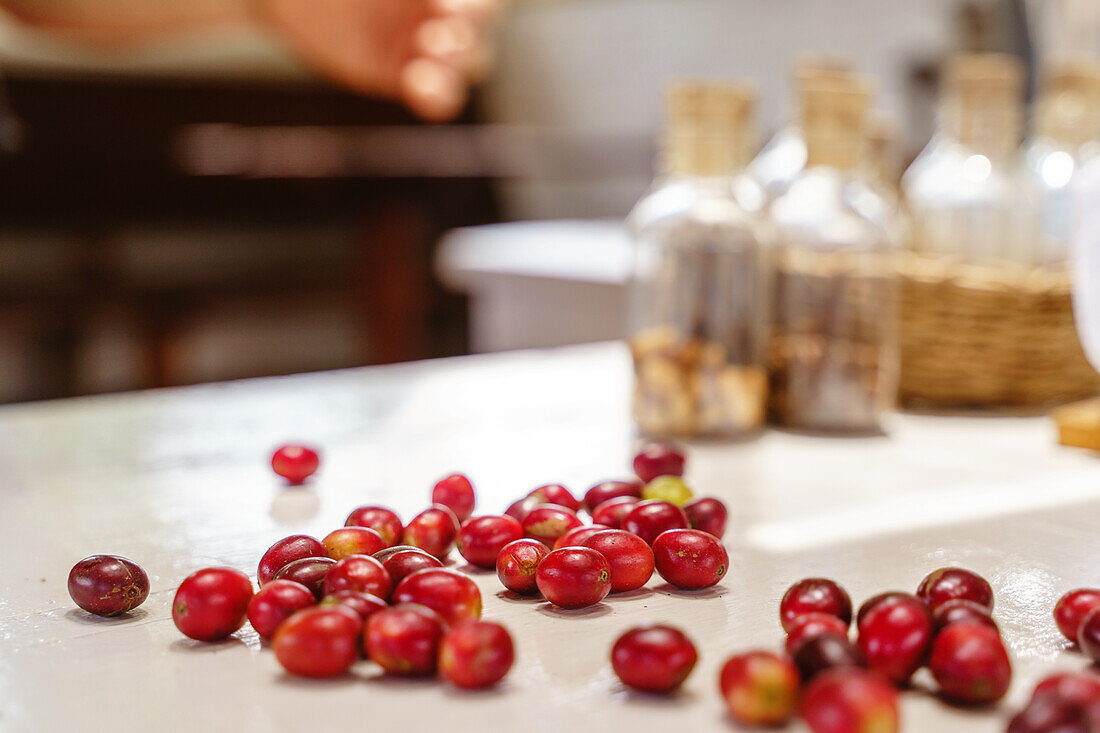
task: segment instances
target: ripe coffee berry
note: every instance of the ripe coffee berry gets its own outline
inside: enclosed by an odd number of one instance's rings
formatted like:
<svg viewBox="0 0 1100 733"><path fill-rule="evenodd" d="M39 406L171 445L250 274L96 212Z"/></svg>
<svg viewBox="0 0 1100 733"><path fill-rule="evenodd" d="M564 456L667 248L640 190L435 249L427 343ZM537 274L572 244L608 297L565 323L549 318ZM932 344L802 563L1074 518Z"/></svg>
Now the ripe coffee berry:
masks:
<svg viewBox="0 0 1100 733"><path fill-rule="evenodd" d="M456 571L445 568L431 568L416 572L406 577L398 584L393 593L394 604L411 603L428 607L440 615L446 623L452 625L465 620L475 620L480 617L482 610L482 600L480 592L475 582L465 575Z"/></svg>
<svg viewBox="0 0 1100 733"><path fill-rule="evenodd" d="M934 632L932 618L924 603L916 599L899 599L892 601L880 603L868 612L858 634L857 647L867 667L879 672L897 683L905 683L923 664L931 646Z"/></svg>
<svg viewBox="0 0 1100 733"><path fill-rule="evenodd" d="M186 636L201 641L216 641L224 639L242 627L246 619L248 605L254 592L248 577L239 571L228 568L207 568L196 572L186 578L179 587L174 598L172 609L173 619L178 629Z"/></svg>
<svg viewBox="0 0 1100 733"><path fill-rule="evenodd" d="M1084 618L1089 612L1096 608L1100 608L1100 589L1083 588L1070 591L1063 595L1056 604L1054 610L1054 619L1061 633L1070 641L1076 643L1079 629Z"/></svg>
<svg viewBox="0 0 1100 733"><path fill-rule="evenodd" d="M994 630L983 624L956 623L948 625L935 638L929 660L929 667L943 694L948 698L963 703L984 704L997 701L1007 692L1011 678L1011 665L1000 635Z"/></svg>
<svg viewBox="0 0 1100 733"><path fill-rule="evenodd" d="M637 535L652 546L654 542L661 533L674 529L688 529L689 523L683 509L671 503L660 500L643 500L633 506L622 522L622 529Z"/></svg>
<svg viewBox="0 0 1100 733"><path fill-rule="evenodd" d="M350 527L345 526L330 533L322 541L328 557L338 561L350 555L371 555L386 548L386 543L377 531L369 528L356 526Z"/></svg>
<svg viewBox="0 0 1100 733"><path fill-rule="evenodd" d="M937 632L951 623L976 623L988 625L995 630L999 630L988 608L970 601L959 599L954 599L941 604L932 615L934 627Z"/></svg>
<svg viewBox="0 0 1100 733"><path fill-rule="evenodd" d="M536 540L520 539L506 545L498 556L496 566L498 578L507 589L517 594L532 594L537 592L536 573L538 566L551 551L544 544Z"/></svg>
<svg viewBox="0 0 1100 733"><path fill-rule="evenodd" d="M1080 706L1053 697L1043 697L1031 701L1026 708L1011 719L1007 728L1007 733L1090 733L1095 729L1090 722L1088 712Z"/></svg>
<svg viewBox="0 0 1100 733"><path fill-rule="evenodd" d="M532 498L538 499L540 503L546 504L550 504L563 507L574 513L580 510L580 503L565 486L558 484L547 484L534 489L528 496Z"/></svg>
<svg viewBox="0 0 1100 733"><path fill-rule="evenodd" d="M290 563L282 568L276 575L276 579L283 579L295 581L303 585L313 592L318 601L325 595L323 587L328 573L337 563L329 557L307 557Z"/></svg>
<svg viewBox="0 0 1100 733"><path fill-rule="evenodd" d="M848 636L848 625L836 617L830 614L814 612L802 615L793 622L787 636L785 647L787 653L793 657L800 645L809 639L824 635L832 635L847 640Z"/></svg>
<svg viewBox="0 0 1100 733"><path fill-rule="evenodd" d="M274 452L271 462L274 472L285 479L292 485L302 484L318 470L320 460L319 455L315 450L304 446L291 444L282 446Z"/></svg>
<svg viewBox="0 0 1100 733"><path fill-rule="evenodd" d="M1054 674L1045 678L1038 683L1034 689L1032 699L1048 696L1076 705L1087 707L1100 703L1100 677L1087 672L1065 672Z"/></svg>
<svg viewBox="0 0 1100 733"><path fill-rule="evenodd" d="M823 672L806 686L799 714L812 733L896 733L899 729L897 691L889 681L876 673L854 667L846 667Z"/></svg>
<svg viewBox="0 0 1100 733"><path fill-rule="evenodd" d="M344 526L361 526L373 529L378 532L388 547L395 546L401 541L404 527L398 515L387 508L375 506L364 506L356 509L348 516Z"/></svg>
<svg viewBox="0 0 1100 733"><path fill-rule="evenodd" d="M880 603L900 600L910 600L914 599L923 603L916 595L898 591L893 591L878 594L865 601L859 608L856 615L856 624L857 630L862 624L864 618L869 611Z"/></svg>
<svg viewBox="0 0 1100 733"><path fill-rule="evenodd" d="M457 547L460 553L470 564L483 568L495 568L497 557L504 546L524 536L523 526L514 517L505 516L486 516L465 520L457 536Z"/></svg>
<svg viewBox="0 0 1100 733"><path fill-rule="evenodd" d="M563 547L576 546L585 546L585 541L590 537L599 532L610 529L609 527L597 524L576 527L570 530L556 540L552 548L555 550Z"/></svg>
<svg viewBox="0 0 1100 733"><path fill-rule="evenodd" d="M614 671L624 685L643 692L668 693L678 688L690 674L697 660L697 654L694 644L680 630L667 626L649 626L631 629L619 637L611 650L611 660Z"/></svg>
<svg viewBox="0 0 1100 733"><path fill-rule="evenodd" d="M328 595L343 590L350 590L368 593L387 600L393 589L392 578L379 561L372 557L363 555L349 555L339 561L328 570L323 582L323 595Z"/></svg>
<svg viewBox="0 0 1100 733"><path fill-rule="evenodd" d="M793 660L799 670L803 680L809 680L818 674L827 670L842 667L860 667L863 661L858 651L846 637L829 634L822 634L805 639L796 649Z"/></svg>
<svg viewBox="0 0 1100 733"><path fill-rule="evenodd" d="M381 562L395 585L409 575L422 569L443 567L442 561L417 548L403 550L389 555Z"/></svg>
<svg viewBox="0 0 1100 733"><path fill-rule="evenodd" d="M584 497L584 507L591 513L602 503L616 497L624 496L641 499L642 482L635 480L630 481L603 481L589 488Z"/></svg>
<svg viewBox="0 0 1100 733"><path fill-rule="evenodd" d="M295 612L315 605L316 599L311 591L299 583L287 580L273 580L262 587L252 597L247 606L247 618L259 636L264 639L271 639L280 625Z"/></svg>
<svg viewBox="0 0 1100 733"><path fill-rule="evenodd" d="M514 660L514 647L512 639L507 630L499 624L487 621L464 621L445 632L440 644L438 665L441 676L457 687L467 689L479 689L489 687L500 681L509 672Z"/></svg>
<svg viewBox="0 0 1100 733"><path fill-rule="evenodd" d="M371 594L350 590L342 590L326 596L318 604L323 607L337 606L343 606L352 610L364 621L376 612L388 607L387 603L382 599Z"/></svg>
<svg viewBox="0 0 1100 733"><path fill-rule="evenodd" d="M800 616L812 612L828 613L837 617L846 624L850 624L852 617L852 606L850 598L846 591L833 581L821 578L809 578L797 582L787 590L780 603L780 620L785 631L789 631L792 623Z"/></svg>
<svg viewBox="0 0 1100 733"><path fill-rule="evenodd" d="M130 559L112 555L96 555L81 560L72 568L68 577L68 592L75 603L84 610L99 616L110 617L125 613L141 605L147 598L149 591L149 580L144 570Z"/></svg>
<svg viewBox="0 0 1100 733"><path fill-rule="evenodd" d="M699 530L687 529L673 529L660 534L653 543L656 570L667 582L681 589L700 589L715 585L725 576L729 562L726 550L714 535Z"/></svg>
<svg viewBox="0 0 1100 733"><path fill-rule="evenodd" d="M455 514L449 508L442 505L434 505L413 518L404 529L403 540L404 544L415 546L442 560L448 555L460 528L459 522Z"/></svg>
<svg viewBox="0 0 1100 733"><path fill-rule="evenodd" d="M552 552L541 561L536 572L536 583L541 594L553 604L566 609L584 608L600 602L609 594L611 586L610 566L602 554L588 547L567 547Z"/></svg>
<svg viewBox="0 0 1100 733"><path fill-rule="evenodd" d="M584 540L583 545L595 550L605 557L609 565L611 578L611 592L615 593L635 590L645 585L651 577L655 567L654 552L640 537L622 530L606 529L595 533Z"/></svg>
<svg viewBox="0 0 1100 733"><path fill-rule="evenodd" d="M541 504L530 510L522 521L522 526L526 537L538 540L549 546L553 546L557 539L573 529L583 525L573 512L559 505Z"/></svg>
<svg viewBox="0 0 1100 733"><path fill-rule="evenodd" d="M473 485L467 477L461 474L452 474L442 479L434 485L432 496L432 503L446 506L452 510L460 522L465 521L472 514L476 501Z"/></svg>
<svg viewBox="0 0 1100 733"><path fill-rule="evenodd" d="M724 504L716 498L701 498L690 502L683 507L692 528L710 533L716 537L720 538L724 535L727 519L727 510Z"/></svg>
<svg viewBox="0 0 1100 733"><path fill-rule="evenodd" d="M767 651L756 651L731 657L725 664L720 672L719 687L731 716L740 724L746 726L780 726L786 724L796 712L801 682L799 672L790 660Z"/></svg>
<svg viewBox="0 0 1100 733"><path fill-rule="evenodd" d="M614 497L603 502L592 511L592 519L593 523L621 530L623 521L639 500L631 496Z"/></svg>
<svg viewBox="0 0 1100 733"><path fill-rule="evenodd" d="M643 499L654 499L667 501L677 506L682 507L692 499L693 493L682 478L673 476L660 476L647 483L643 489L642 495Z"/></svg>
<svg viewBox="0 0 1100 733"><path fill-rule="evenodd" d="M335 677L346 672L359 657L359 640L364 624L357 613L343 606L309 608L296 613L280 625L275 634L272 645L277 661L290 673L301 676L317 678Z"/></svg>
<svg viewBox="0 0 1100 733"><path fill-rule="evenodd" d="M327 557L327 550L320 541L307 535L292 535L276 542L266 551L260 561L257 572L258 582L262 585L272 580L281 569L292 562L303 558L320 557Z"/></svg>
<svg viewBox="0 0 1100 733"><path fill-rule="evenodd" d="M683 453L673 445L665 443L649 443L642 447L633 459L633 467L636 474L645 484L660 476L674 476L678 477L683 475L686 461Z"/></svg>
<svg viewBox="0 0 1100 733"><path fill-rule="evenodd" d="M514 518L522 523L528 513L536 507L542 505L543 503L538 496L530 495L517 500L510 505L505 512L506 515Z"/></svg>
<svg viewBox="0 0 1100 733"><path fill-rule="evenodd" d="M1081 651L1095 661L1100 662L1100 609L1093 609L1084 617L1079 628L1077 640Z"/></svg>
<svg viewBox="0 0 1100 733"><path fill-rule="evenodd" d="M928 604L929 608L933 611L948 600L957 599L969 600L992 610L994 602L992 589L987 581L973 572L964 569L947 567L937 570L929 574L922 582L917 591L917 595Z"/></svg>
<svg viewBox="0 0 1100 733"><path fill-rule="evenodd" d="M365 653L389 675L412 677L431 675L436 671L439 645L444 633L445 623L439 615L430 609L416 604L403 603L375 613L367 620L363 641Z"/></svg>

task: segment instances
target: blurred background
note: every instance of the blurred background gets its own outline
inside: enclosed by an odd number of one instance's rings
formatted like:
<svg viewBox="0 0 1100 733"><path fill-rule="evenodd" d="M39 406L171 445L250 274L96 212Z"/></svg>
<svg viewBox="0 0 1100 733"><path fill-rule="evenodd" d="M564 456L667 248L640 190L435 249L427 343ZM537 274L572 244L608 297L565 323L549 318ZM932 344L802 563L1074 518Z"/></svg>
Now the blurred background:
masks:
<svg viewBox="0 0 1100 733"><path fill-rule="evenodd" d="M843 57L878 81L876 107L887 113L896 176L932 134L940 64L955 52L1005 51L1026 61L1033 92L1039 68L1056 55L1100 52L1100 3L1032 0L516 0L503 6L491 36L495 59L456 117L441 124L396 92L349 89L289 39L255 22L212 24L119 43L41 19L32 0L18 0L0 20L0 401L20 401L616 338L624 335L622 292L630 272L630 252L618 225L652 180L663 88L672 77L749 78L758 88L761 144L791 116L791 64L806 51Z"/></svg>

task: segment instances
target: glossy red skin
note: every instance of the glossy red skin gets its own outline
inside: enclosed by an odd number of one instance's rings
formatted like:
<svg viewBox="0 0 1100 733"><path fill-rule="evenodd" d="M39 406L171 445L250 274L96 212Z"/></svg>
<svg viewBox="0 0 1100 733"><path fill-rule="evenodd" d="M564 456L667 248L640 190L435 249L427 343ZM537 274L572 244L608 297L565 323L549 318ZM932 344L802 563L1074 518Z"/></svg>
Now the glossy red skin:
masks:
<svg viewBox="0 0 1100 733"><path fill-rule="evenodd" d="M294 561L282 568L276 576L276 579L285 579L297 582L307 587L314 595L318 601L325 595L323 586L328 573L337 563L329 557L310 557Z"/></svg>
<svg viewBox="0 0 1100 733"><path fill-rule="evenodd" d="M832 614L820 613L815 612L802 615L793 622L786 638L785 647L787 653L793 657L802 643L822 635L832 635L847 640L848 636L848 625Z"/></svg>
<svg viewBox="0 0 1100 733"><path fill-rule="evenodd" d="M852 614L852 606L850 598L846 591L832 580L820 578L807 578L792 585L784 595L780 603L780 620L785 631L789 631L791 625L799 616L812 612L828 613L835 616L847 624L851 624Z"/></svg>
<svg viewBox="0 0 1100 733"><path fill-rule="evenodd" d="M854 667L844 667L823 672L810 682L804 692L799 715L813 733L896 733L899 729L897 691L887 679L874 672Z"/></svg>
<svg viewBox="0 0 1100 733"><path fill-rule="evenodd" d="M633 508L640 500L633 497L624 496L610 499L600 504L591 512L593 523L604 525L614 529L621 529L623 521Z"/></svg>
<svg viewBox="0 0 1100 733"><path fill-rule="evenodd" d="M461 621L478 619L482 611L482 599L477 584L467 576L448 568L430 568L413 573L402 580L393 592L393 603L414 603L430 608L439 614L447 624L453 625Z"/></svg>
<svg viewBox="0 0 1100 733"><path fill-rule="evenodd" d="M581 508L580 503L565 486L558 484L549 484L538 487L528 494L528 496L538 498L541 503L554 505L563 507L575 513Z"/></svg>
<svg viewBox="0 0 1100 733"><path fill-rule="evenodd" d="M486 516L469 519L463 523L458 535L457 544L459 552L470 564L487 569L495 568L497 557L504 546L524 536L523 528L519 521L509 516Z"/></svg>
<svg viewBox="0 0 1100 733"><path fill-rule="evenodd" d="M84 559L73 566L68 577L68 591L73 601L82 609L96 615L107 617L120 615L140 606L147 598L149 591L149 579L144 570L131 560L119 556L107 555L95 555Z"/></svg>
<svg viewBox="0 0 1100 733"><path fill-rule="evenodd" d="M251 582L248 577L239 571L229 568L207 568L198 571L187 577L178 588L173 601L172 610L173 619L178 629L186 636L201 641L216 641L224 639L241 628L246 619L248 605L253 593Z"/></svg>
<svg viewBox="0 0 1100 733"><path fill-rule="evenodd" d="M329 595L342 590L351 590L368 593L387 600L393 590L394 584L392 578L380 562L371 556L361 555L350 555L338 561L328 572L323 583L323 595Z"/></svg>
<svg viewBox="0 0 1100 733"><path fill-rule="evenodd" d="M365 506L355 509L348 517L344 526L361 526L373 529L378 532L389 547L395 546L402 538L404 527L398 515L391 510L384 507L372 506Z"/></svg>
<svg viewBox="0 0 1100 733"><path fill-rule="evenodd" d="M272 645L276 658L285 670L295 675L314 678L330 678L346 673L359 657L359 644L363 626L362 618L352 609L337 605L305 609L296 613L279 626L272 641Z"/></svg>
<svg viewBox="0 0 1100 733"><path fill-rule="evenodd" d="M274 580L264 585L252 597L247 606L247 619L260 637L266 640L271 639L280 625L295 612L316 604L316 599L309 589L297 582L286 580Z"/></svg>
<svg viewBox="0 0 1100 733"><path fill-rule="evenodd" d="M341 590L324 597L319 604L324 607L343 606L352 610L364 621L376 612L389 607L385 600L369 593L350 590Z"/></svg>
<svg viewBox="0 0 1100 733"><path fill-rule="evenodd" d="M868 612L860 629L856 645L867 667L879 672L897 683L906 683L910 678L925 662L935 633L932 618L924 603L916 599L910 600L899 599L879 604Z"/></svg>
<svg viewBox="0 0 1100 733"><path fill-rule="evenodd" d="M595 484L586 491L583 502L584 507L590 514L601 504L613 498L624 496L640 499L643 486L642 482L635 480L609 480Z"/></svg>
<svg viewBox="0 0 1100 733"><path fill-rule="evenodd" d="M649 626L631 629L617 639L611 650L611 660L614 671L625 686L641 691L656 693L668 693L678 688L690 674L698 658L696 648L689 638L677 629L667 626Z"/></svg>
<svg viewBox="0 0 1100 733"><path fill-rule="evenodd" d="M428 676L434 674L437 668L438 650L445 630L445 621L431 609L415 604L405 603L375 613L367 620L363 642L363 648L368 657L380 666L387 674L406 677Z"/></svg>
<svg viewBox="0 0 1100 733"><path fill-rule="evenodd" d="M1081 623L1086 615L1095 608L1100 608L1100 589L1083 588L1069 591L1060 598L1054 608L1054 620L1062 634L1070 641L1076 643Z"/></svg>
<svg viewBox="0 0 1100 733"><path fill-rule="evenodd" d="M719 677L719 689L732 718L743 726L783 726L796 714L801 680L798 670L789 659L767 651L754 651L731 657L722 668Z"/></svg>
<svg viewBox="0 0 1100 733"><path fill-rule="evenodd" d="M652 576L655 566L654 553L647 543L639 537L623 530L605 529L589 536L584 540L583 545L599 552L604 556L608 563L611 575L611 593L626 592L643 587Z"/></svg>
<svg viewBox="0 0 1100 733"><path fill-rule="evenodd" d="M403 535L403 543L417 547L443 561L449 553L460 528L457 517L450 509L442 505L434 505L414 517L406 526Z"/></svg>
<svg viewBox="0 0 1100 733"><path fill-rule="evenodd" d="M577 527L571 530L557 539L554 544L552 549L558 549L569 546L585 546L585 541L590 537L599 532L612 529L604 525L595 524Z"/></svg>
<svg viewBox="0 0 1100 733"><path fill-rule="evenodd" d="M825 671L840 667L862 667L862 659L857 648L844 636L829 634L821 634L804 640L798 646L792 658L800 672L803 680L808 680Z"/></svg>
<svg viewBox="0 0 1100 733"><path fill-rule="evenodd" d="M718 538L724 537L728 513L725 505L719 499L705 497L689 502L683 507L691 528L707 532Z"/></svg>
<svg viewBox="0 0 1100 733"><path fill-rule="evenodd" d="M541 504L529 512L521 523L526 537L540 541L549 546L553 546L557 539L569 531L582 525L580 521L572 511L558 505Z"/></svg>
<svg viewBox="0 0 1100 733"><path fill-rule="evenodd" d="M656 569L663 579L678 588L690 590L706 588L717 584L726 574L729 563L728 554L717 537L704 531L692 529L676 529L667 531L658 536L652 545Z"/></svg>
<svg viewBox="0 0 1100 733"><path fill-rule="evenodd" d="M876 595L866 600L859 608L856 615L856 626L858 631L866 615L869 611L880 603L901 600L914 600L923 603L916 595L899 591L891 591Z"/></svg>
<svg viewBox="0 0 1100 733"><path fill-rule="evenodd" d="M507 589L515 593L527 595L537 593L536 574L538 566L551 551L544 544L536 540L522 539L513 542L503 548L497 559L496 568L498 578Z"/></svg>
<svg viewBox="0 0 1100 733"><path fill-rule="evenodd" d="M993 592L988 582L973 572L964 569L948 567L933 571L921 582L916 594L928 604L933 613L937 607L949 600L958 598L972 601L992 610L994 603Z"/></svg>
<svg viewBox="0 0 1100 733"><path fill-rule="evenodd" d="M390 557L401 552L416 552L433 557L421 548L410 545L396 545L385 549L373 554L373 557L383 563Z"/></svg>
<svg viewBox="0 0 1100 733"><path fill-rule="evenodd" d="M327 557L327 551L323 544L315 538L305 535L292 535L276 542L265 552L259 563L257 574L258 583L262 585L274 579L278 572L287 565L297 560L313 557Z"/></svg>
<svg viewBox="0 0 1100 733"><path fill-rule="evenodd" d="M507 674L514 662L514 644L509 632L499 624L487 621L465 621L449 629L444 635L440 644L438 664L441 676L456 687L467 689L481 689L493 686Z"/></svg>
<svg viewBox="0 0 1100 733"><path fill-rule="evenodd" d="M452 474L442 479L435 484L432 493L432 503L446 506L452 510L460 522L464 521L471 516L476 503L476 499L473 485L467 477L461 474Z"/></svg>
<svg viewBox="0 0 1100 733"><path fill-rule="evenodd" d="M1090 723L1089 714L1083 707L1051 697L1041 697L1030 702L1026 708L1011 719L1006 730L1007 733L1091 733L1097 729Z"/></svg>
<svg viewBox="0 0 1100 733"><path fill-rule="evenodd" d="M555 605L568 609L584 608L600 602L607 596L611 588L610 566L602 554L588 547L567 547L552 552L543 559L536 570L536 584L541 595Z"/></svg>
<svg viewBox="0 0 1100 733"><path fill-rule="evenodd" d="M318 470L320 461L319 454L313 449L298 445L284 445L276 450L272 457L271 464L274 472L285 479L292 485L302 484Z"/></svg>
<svg viewBox="0 0 1100 733"><path fill-rule="evenodd" d="M973 602L961 599L953 599L940 605L932 615L934 628L937 632L951 623L978 623L987 625L994 629L999 631L998 626L987 608Z"/></svg>
<svg viewBox="0 0 1100 733"><path fill-rule="evenodd" d="M340 560L350 555L371 555L386 548L386 543L378 532L370 528L355 526L350 527L346 526L332 532L322 540L322 544L325 548L327 556L335 560Z"/></svg>
<svg viewBox="0 0 1100 733"><path fill-rule="evenodd" d="M1011 679L1011 663L999 634L988 626L981 624L956 623L945 627L935 638L929 660L929 667L944 696L957 702L980 704L992 703L1001 698L1007 692Z"/></svg>
<svg viewBox="0 0 1100 733"><path fill-rule="evenodd" d="M390 575L392 580L395 585L409 575L420 570L436 567L443 567L443 563L438 559L420 550L407 550L395 553L387 557L382 564Z"/></svg>
<svg viewBox="0 0 1100 733"><path fill-rule="evenodd" d="M637 535L652 546L657 537L663 532L674 529L686 529L690 527L687 517L682 508L668 502L660 500L644 500L635 504L623 520L622 529Z"/></svg>
<svg viewBox="0 0 1100 733"><path fill-rule="evenodd" d="M633 460L633 467L636 474L643 483L647 483L660 476L683 476L686 460L684 454L677 448L671 444L659 443L650 443L642 447Z"/></svg>
<svg viewBox="0 0 1100 733"><path fill-rule="evenodd" d="M543 503L538 496L530 495L517 500L510 505L505 512L505 515L510 516L514 518L522 523L525 518L530 511Z"/></svg>
<svg viewBox="0 0 1100 733"><path fill-rule="evenodd" d="M1049 696L1064 702L1080 706L1086 707L1100 703L1100 679L1097 675L1084 672L1065 672L1051 675L1040 681L1036 686L1033 692L1032 699Z"/></svg>
<svg viewBox="0 0 1100 733"><path fill-rule="evenodd" d="M1095 662L1100 662L1100 608L1091 611L1085 616L1080 625L1077 638L1079 649Z"/></svg>

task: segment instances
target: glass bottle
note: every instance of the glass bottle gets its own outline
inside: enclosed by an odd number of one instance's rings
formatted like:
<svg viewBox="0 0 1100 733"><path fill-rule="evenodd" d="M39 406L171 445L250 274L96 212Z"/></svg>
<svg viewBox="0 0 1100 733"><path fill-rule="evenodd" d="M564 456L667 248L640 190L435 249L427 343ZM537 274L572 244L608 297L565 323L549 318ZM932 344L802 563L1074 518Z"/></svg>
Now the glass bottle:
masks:
<svg viewBox="0 0 1100 733"><path fill-rule="evenodd" d="M653 436L734 436L757 430L764 421L767 380L763 361L766 332L767 268L763 226L758 214L764 202L763 192L739 172L745 165L751 146L755 96L744 87L713 83L679 83L668 89L661 172L651 189L634 208L626 224L638 250L632 292L631 346L635 373L634 418L642 434Z"/></svg>
<svg viewBox="0 0 1100 733"><path fill-rule="evenodd" d="M1045 80L1035 109L1033 134L1025 147L1025 160L1032 185L1037 196L1040 242L1038 255L1040 264L1056 267L1065 266L1068 260L1072 217L1071 184L1083 167L1100 153L1100 63L1083 61L1075 63L1063 62L1054 67Z"/></svg>
<svg viewBox="0 0 1100 733"><path fill-rule="evenodd" d="M902 190L911 216L912 236L913 251L933 257L953 257L977 264L1014 263L1033 266L1039 260L1035 205L1018 153L1024 114L1024 70L1021 61L1004 54L978 54L955 57L947 63L937 117L937 129L931 141L910 166L902 178Z"/></svg>
<svg viewBox="0 0 1100 733"><path fill-rule="evenodd" d="M895 404L897 384L897 297L893 258L897 247L892 205L868 179L867 140L871 85L859 76L817 80L805 85L800 93L801 123L807 146L807 166L770 208L775 232L776 275L769 366L772 380L770 406L775 419L783 425L810 430L869 432L881 431L883 414Z"/></svg>

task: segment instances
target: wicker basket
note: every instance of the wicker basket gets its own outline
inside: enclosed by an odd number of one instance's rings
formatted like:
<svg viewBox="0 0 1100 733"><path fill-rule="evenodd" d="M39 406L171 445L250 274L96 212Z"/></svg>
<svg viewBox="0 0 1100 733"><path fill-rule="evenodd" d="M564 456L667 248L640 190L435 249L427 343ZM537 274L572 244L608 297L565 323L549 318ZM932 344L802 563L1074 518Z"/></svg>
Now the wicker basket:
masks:
<svg viewBox="0 0 1100 733"><path fill-rule="evenodd" d="M900 399L903 405L917 407L1037 407L1093 395L1100 389L1100 378L1087 361L1075 332L1069 272L1064 269L1032 269L1014 265L972 265L952 259L906 254L901 261L901 368Z"/></svg>

